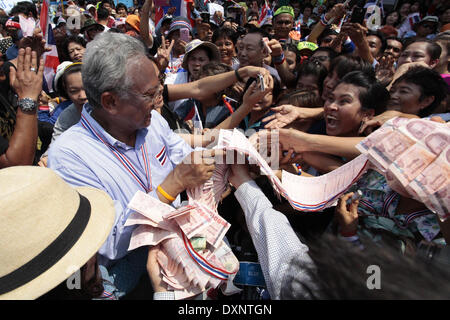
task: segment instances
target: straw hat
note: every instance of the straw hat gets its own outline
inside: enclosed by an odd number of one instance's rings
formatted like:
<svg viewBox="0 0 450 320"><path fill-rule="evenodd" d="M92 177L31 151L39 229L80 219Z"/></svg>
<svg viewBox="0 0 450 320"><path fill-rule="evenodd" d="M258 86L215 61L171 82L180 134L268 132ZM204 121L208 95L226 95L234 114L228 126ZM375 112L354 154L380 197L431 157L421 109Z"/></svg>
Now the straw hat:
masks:
<svg viewBox="0 0 450 320"><path fill-rule="evenodd" d="M190 55L195 49L199 48L203 48L207 50L211 53L211 62L220 62L220 53L216 45L212 43L207 41L203 41L198 39L194 39L187 44L185 48L185 54L183 58L182 67L186 70L188 70L188 60Z"/></svg>
<svg viewBox="0 0 450 320"><path fill-rule="evenodd" d="M35 299L49 291L68 278L94 256L105 241L112 228L115 217L114 204L110 197L103 191L88 187L80 187L72 188L51 170L46 168L27 166L18 166L0 170L0 216L1 220L0 227L0 299Z"/></svg>

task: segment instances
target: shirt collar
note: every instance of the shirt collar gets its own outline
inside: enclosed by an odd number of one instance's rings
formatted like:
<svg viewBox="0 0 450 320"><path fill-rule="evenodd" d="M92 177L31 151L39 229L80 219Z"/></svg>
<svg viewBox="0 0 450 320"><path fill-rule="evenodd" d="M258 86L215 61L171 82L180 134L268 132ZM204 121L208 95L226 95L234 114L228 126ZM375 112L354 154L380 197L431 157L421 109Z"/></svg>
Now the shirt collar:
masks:
<svg viewBox="0 0 450 320"><path fill-rule="evenodd" d="M93 108L89 103L85 103L82 111L82 115L99 136L107 143L113 146L122 148L126 150L133 149L133 147L129 146L123 142L119 141L108 133L91 115ZM148 128L143 128L138 130L136 137L136 140L134 148L136 149L140 149L142 145L145 141L145 138L148 132Z"/></svg>

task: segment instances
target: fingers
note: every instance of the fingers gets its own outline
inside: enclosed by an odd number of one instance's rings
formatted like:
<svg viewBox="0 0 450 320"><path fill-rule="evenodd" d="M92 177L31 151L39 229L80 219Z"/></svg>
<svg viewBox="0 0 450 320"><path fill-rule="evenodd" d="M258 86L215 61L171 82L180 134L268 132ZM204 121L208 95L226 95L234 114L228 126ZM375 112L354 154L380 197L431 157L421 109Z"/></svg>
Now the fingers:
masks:
<svg viewBox="0 0 450 320"><path fill-rule="evenodd" d="M9 78L10 76L10 86L14 88L14 84L16 80L16 71L14 67L12 65L10 68Z"/></svg>
<svg viewBox="0 0 450 320"><path fill-rule="evenodd" d="M165 50L166 48L166 43L164 35L163 36L162 34L161 39L162 44L161 42L161 48Z"/></svg>
<svg viewBox="0 0 450 320"><path fill-rule="evenodd" d="M338 208L341 214L342 213L346 213L348 212L347 208L347 204L346 204L348 199L350 199L353 195L353 191L342 196L339 200L338 204Z"/></svg>
<svg viewBox="0 0 450 320"><path fill-rule="evenodd" d="M31 58L32 54L31 52L31 48L27 47L25 50L24 63L23 71L25 71L26 72L30 70L31 66Z"/></svg>
<svg viewBox="0 0 450 320"><path fill-rule="evenodd" d="M39 78L40 79L42 80L43 79L44 69L44 59L42 56L40 59L39 68L37 73Z"/></svg>
<svg viewBox="0 0 450 320"><path fill-rule="evenodd" d="M32 51L31 54L31 69L32 67L35 71L36 70L35 72L37 72L37 54L35 51Z"/></svg>
<svg viewBox="0 0 450 320"><path fill-rule="evenodd" d="M169 54L171 52L174 45L175 41L172 39L168 48Z"/></svg>
<svg viewBox="0 0 450 320"><path fill-rule="evenodd" d="M20 49L19 50L17 64L17 71L19 72L23 72L24 68L24 67L25 49L22 48Z"/></svg>

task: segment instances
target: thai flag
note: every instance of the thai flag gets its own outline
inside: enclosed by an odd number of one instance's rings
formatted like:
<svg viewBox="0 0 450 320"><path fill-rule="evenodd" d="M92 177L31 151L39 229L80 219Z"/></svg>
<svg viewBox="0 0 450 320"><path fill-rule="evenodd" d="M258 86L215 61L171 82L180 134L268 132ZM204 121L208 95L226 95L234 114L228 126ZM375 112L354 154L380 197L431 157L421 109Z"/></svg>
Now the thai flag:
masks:
<svg viewBox="0 0 450 320"><path fill-rule="evenodd" d="M264 25L267 21L273 18L273 12L267 2L266 0L262 8L261 9L260 17L258 21L258 22L260 26Z"/></svg>
<svg viewBox="0 0 450 320"><path fill-rule="evenodd" d="M164 145L163 147L160 151L156 156L156 158L161 165L163 166L165 163L167 159L167 155L166 148Z"/></svg>
<svg viewBox="0 0 450 320"><path fill-rule="evenodd" d="M52 92L52 82L55 75L58 65L60 64L57 51L56 43L53 36L53 33L49 18L49 0L44 0L40 16L40 24L46 43L46 47L50 48L51 51L44 53L44 78L46 87L48 92Z"/></svg>
<svg viewBox="0 0 450 320"><path fill-rule="evenodd" d="M201 130L203 130L203 127L201 119L196 103L195 104L195 101L193 106L189 112L184 118L183 120L186 121L192 120L194 125L194 128Z"/></svg>
<svg viewBox="0 0 450 320"><path fill-rule="evenodd" d="M413 28L414 24L419 23L421 19L420 18L420 14L418 13L414 13L408 16L408 18L409 24L411 29Z"/></svg>
<svg viewBox="0 0 450 320"><path fill-rule="evenodd" d="M157 25L160 20L164 17L164 9L161 7L157 7L155 11L155 25Z"/></svg>

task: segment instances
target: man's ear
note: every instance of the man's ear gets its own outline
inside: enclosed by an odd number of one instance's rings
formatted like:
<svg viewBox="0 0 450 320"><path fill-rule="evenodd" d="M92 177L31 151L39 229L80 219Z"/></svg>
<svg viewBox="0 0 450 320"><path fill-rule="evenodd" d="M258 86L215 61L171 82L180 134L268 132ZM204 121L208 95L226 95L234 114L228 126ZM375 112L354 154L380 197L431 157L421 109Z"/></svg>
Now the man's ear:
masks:
<svg viewBox="0 0 450 320"><path fill-rule="evenodd" d="M420 101L420 105L421 107L420 108L421 110L429 106L434 102L435 98L435 96L428 96L426 97L422 100Z"/></svg>
<svg viewBox="0 0 450 320"><path fill-rule="evenodd" d="M440 59L434 59L436 60L431 60L429 64L430 68L432 69L436 67L439 63Z"/></svg>
<svg viewBox="0 0 450 320"><path fill-rule="evenodd" d="M117 109L118 103L118 98L116 94L112 92L107 91L107 92L102 93L101 97L101 101L100 101L102 106L105 111L113 115L117 113L118 107Z"/></svg>

